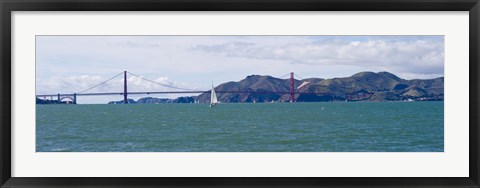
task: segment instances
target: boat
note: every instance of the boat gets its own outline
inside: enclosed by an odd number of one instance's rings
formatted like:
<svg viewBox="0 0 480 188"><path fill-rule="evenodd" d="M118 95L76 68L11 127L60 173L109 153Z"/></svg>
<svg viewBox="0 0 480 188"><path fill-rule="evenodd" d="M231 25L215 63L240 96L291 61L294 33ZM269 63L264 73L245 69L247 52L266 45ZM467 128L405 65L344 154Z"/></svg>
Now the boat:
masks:
<svg viewBox="0 0 480 188"><path fill-rule="evenodd" d="M218 104L218 100L216 94L216 92L215 92L213 84L212 83L211 96L210 103L210 107L213 107Z"/></svg>

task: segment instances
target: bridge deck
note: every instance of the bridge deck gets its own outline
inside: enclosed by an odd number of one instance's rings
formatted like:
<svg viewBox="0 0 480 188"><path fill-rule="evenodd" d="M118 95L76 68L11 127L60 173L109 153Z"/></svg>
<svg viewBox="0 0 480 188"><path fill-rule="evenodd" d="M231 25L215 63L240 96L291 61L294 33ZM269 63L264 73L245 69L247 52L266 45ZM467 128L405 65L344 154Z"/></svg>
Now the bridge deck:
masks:
<svg viewBox="0 0 480 188"><path fill-rule="evenodd" d="M127 92L127 95L141 95L160 94L198 94L203 93L210 92L210 90L206 91L164 91L142 92ZM287 91L283 92L265 91L216 91L216 93L244 93L265 94L289 94L291 93ZM108 92L104 93L77 93L76 96L95 96L114 95L122 95L125 93L121 92ZM63 93L58 94L40 94L35 96L38 97L55 97L59 95L62 96L73 96L76 94L72 93ZM323 94L325 93L311 92L295 92L295 94Z"/></svg>

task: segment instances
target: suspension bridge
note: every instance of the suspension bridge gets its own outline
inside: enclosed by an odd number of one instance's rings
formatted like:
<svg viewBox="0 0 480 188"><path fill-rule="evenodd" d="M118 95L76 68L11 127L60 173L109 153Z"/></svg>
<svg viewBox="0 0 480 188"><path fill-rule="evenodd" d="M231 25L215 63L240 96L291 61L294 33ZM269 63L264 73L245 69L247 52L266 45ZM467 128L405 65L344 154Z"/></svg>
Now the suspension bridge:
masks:
<svg viewBox="0 0 480 188"><path fill-rule="evenodd" d="M56 97L56 101L60 102L66 99L71 100L73 104L77 104L77 97L84 96L98 96L115 95L119 95L123 96L123 101L127 104L129 95L139 95L162 94L200 94L210 92L210 90L194 90L161 83L143 77L133 73L126 71L124 71L102 82L87 89L78 92L70 93L44 94L39 94L35 96L38 98L49 98L52 100ZM172 91L150 91L132 92L128 90L128 82L127 75L133 76L154 84L164 87L169 88L174 90ZM239 93L262 94L289 94L289 102L295 102L295 94L308 94L306 93L295 92L295 73L292 72L280 77L290 76L289 81L290 86L289 91L223 91L215 91L218 93ZM114 79L122 75L123 73L123 91L115 92L90 92L94 89L101 86ZM319 93L307 93L310 94L321 94Z"/></svg>

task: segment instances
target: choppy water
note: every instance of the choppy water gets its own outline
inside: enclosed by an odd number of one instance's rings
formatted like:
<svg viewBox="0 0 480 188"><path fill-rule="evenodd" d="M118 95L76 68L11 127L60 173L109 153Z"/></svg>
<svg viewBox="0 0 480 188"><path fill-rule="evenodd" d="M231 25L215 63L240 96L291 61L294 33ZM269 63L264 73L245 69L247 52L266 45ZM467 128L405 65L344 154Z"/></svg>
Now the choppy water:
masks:
<svg viewBox="0 0 480 188"><path fill-rule="evenodd" d="M36 118L36 152L56 152L65 151L84 152L106 152L110 151L125 152L214 152L361 152L442 152L444 148L444 102L339 102L337 103L267 103L245 104L220 104L214 108L209 108L207 104L167 104L145 105L37 105Z"/></svg>

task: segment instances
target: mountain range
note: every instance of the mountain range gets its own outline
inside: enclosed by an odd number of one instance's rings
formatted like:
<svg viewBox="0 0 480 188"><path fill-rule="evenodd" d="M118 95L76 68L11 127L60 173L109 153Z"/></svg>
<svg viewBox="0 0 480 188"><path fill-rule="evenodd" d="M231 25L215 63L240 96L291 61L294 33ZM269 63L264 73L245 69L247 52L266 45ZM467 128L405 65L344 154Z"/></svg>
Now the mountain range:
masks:
<svg viewBox="0 0 480 188"><path fill-rule="evenodd" d="M296 102L318 102L341 101L440 101L444 101L444 77L429 79L415 79L409 80L403 79L389 72L361 72L348 77L327 79L319 78L310 78L299 80L294 80ZM234 81L223 83L215 87L217 94L218 100L223 103L252 102L289 102L290 79L282 79L264 75L251 75L239 81ZM184 97L180 97L176 99L162 99L149 97L129 102L138 104L153 103L207 103L210 99L210 90L198 96ZM221 91L238 91L238 93L230 93ZM122 103L122 101L112 101L111 104L116 103Z"/></svg>
<svg viewBox="0 0 480 188"><path fill-rule="evenodd" d="M194 103L196 98L197 97L179 97L175 99L162 98L146 97L144 98L140 98L140 99L136 101L132 99L127 99L128 103L131 104L152 104L171 103ZM124 100L120 100L122 101L111 101L107 103L109 104L124 104Z"/></svg>
<svg viewBox="0 0 480 188"><path fill-rule="evenodd" d="M443 100L444 94L444 78L442 77L431 79L417 79L409 80L403 79L389 72L360 72L349 77L328 79L316 78L310 78L299 80L294 80L295 89L295 101L300 102L316 102L339 101L393 101L416 100L428 101L435 100ZM271 76L251 75L237 82L232 81L218 85L215 89L217 91L241 91L244 93L217 93L219 101L228 103L237 102L289 102L290 80L277 78ZM210 93L206 92L197 97L198 102L208 102L210 99Z"/></svg>

